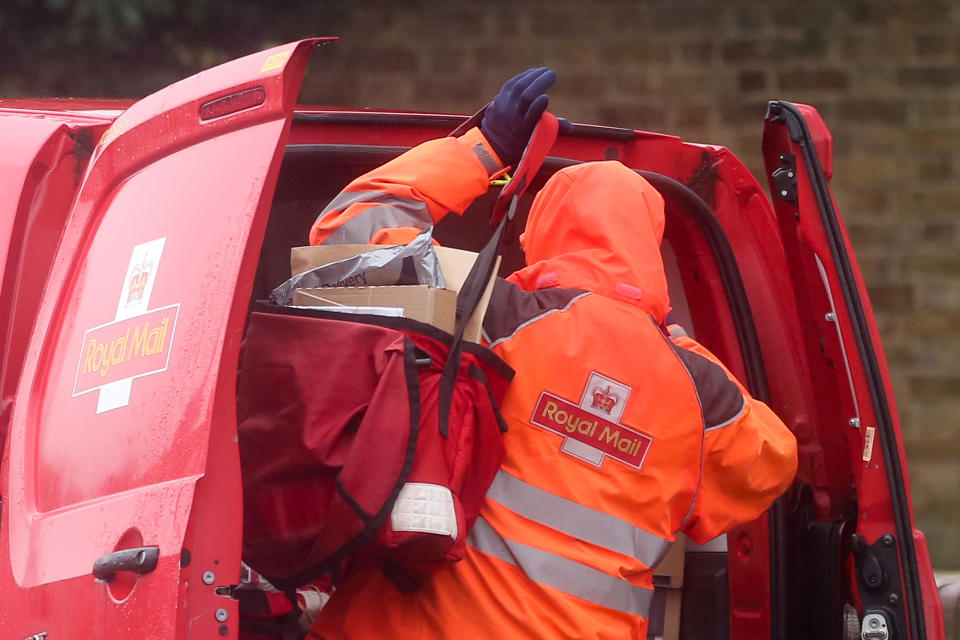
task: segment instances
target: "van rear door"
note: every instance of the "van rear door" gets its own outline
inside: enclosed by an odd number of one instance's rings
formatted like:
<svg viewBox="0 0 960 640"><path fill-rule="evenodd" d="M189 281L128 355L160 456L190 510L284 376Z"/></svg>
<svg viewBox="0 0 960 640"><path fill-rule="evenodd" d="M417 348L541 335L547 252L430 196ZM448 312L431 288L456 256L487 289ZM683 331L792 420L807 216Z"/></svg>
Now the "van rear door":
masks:
<svg viewBox="0 0 960 640"><path fill-rule="evenodd" d="M764 130L763 154L799 315L803 324L802 338L818 403L809 410L821 446L843 454L856 495L848 499L854 510L855 530L844 530L838 543L855 574L848 582L858 606L862 637L921 638L943 637L942 617L924 536L914 528L900 427L876 322L852 248L828 185L832 172L832 136L813 107L777 101L770 104ZM811 566L807 557L795 560L798 571ZM818 510L828 514L827 503ZM801 600L812 596L796 593ZM774 374L791 375L785 370Z"/></svg>
<svg viewBox="0 0 960 640"><path fill-rule="evenodd" d="M0 260L0 458L6 442L6 431L17 383L43 286L53 260L64 224L96 140L109 124L109 118L71 115L0 108L0 140L4 141L0 159ZM0 483L0 497L4 493Z"/></svg>
<svg viewBox="0 0 960 640"><path fill-rule="evenodd" d="M315 39L273 48L194 75L130 106L101 138L72 211L41 305L11 416L0 549L0 625L6 637L145 638L217 637L236 634L236 603L217 594L218 587L236 583L240 557L241 519L234 408L236 361L259 248L302 75Z"/></svg>

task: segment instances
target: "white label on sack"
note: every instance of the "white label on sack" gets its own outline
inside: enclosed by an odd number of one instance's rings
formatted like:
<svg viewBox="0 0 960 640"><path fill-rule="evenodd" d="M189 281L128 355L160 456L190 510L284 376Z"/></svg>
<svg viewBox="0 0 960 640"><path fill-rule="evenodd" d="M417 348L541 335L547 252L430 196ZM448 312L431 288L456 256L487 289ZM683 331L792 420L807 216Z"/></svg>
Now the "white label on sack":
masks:
<svg viewBox="0 0 960 640"><path fill-rule="evenodd" d="M422 532L449 536L456 539L458 534L456 514L452 493L446 486L423 483L406 483L401 489L391 513L391 524L394 531L401 532Z"/></svg>

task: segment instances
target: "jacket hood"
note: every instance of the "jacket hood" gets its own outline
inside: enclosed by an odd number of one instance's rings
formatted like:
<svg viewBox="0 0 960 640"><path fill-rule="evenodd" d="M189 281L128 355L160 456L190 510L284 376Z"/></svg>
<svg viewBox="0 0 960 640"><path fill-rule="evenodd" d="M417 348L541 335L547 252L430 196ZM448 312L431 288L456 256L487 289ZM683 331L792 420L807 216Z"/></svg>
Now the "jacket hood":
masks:
<svg viewBox="0 0 960 640"><path fill-rule="evenodd" d="M660 248L664 227L664 202L662 196L641 176L616 160L580 164L563 169L550 178L534 199L524 231L520 238L528 266L507 278L525 290L533 290L551 287L578 288L637 305L652 315L659 324L663 322L669 310L669 297Z"/></svg>

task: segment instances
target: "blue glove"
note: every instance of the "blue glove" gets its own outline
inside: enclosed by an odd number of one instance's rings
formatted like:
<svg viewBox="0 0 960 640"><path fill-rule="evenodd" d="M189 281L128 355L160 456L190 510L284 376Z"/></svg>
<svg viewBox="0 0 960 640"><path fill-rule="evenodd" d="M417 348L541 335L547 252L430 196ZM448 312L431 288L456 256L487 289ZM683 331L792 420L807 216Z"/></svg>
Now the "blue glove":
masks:
<svg viewBox="0 0 960 640"><path fill-rule="evenodd" d="M508 80L486 110L481 125L482 132L504 164L515 166L520 159L528 141L541 116L547 108L550 98L544 93L557 79L556 73L547 67L540 67L528 70Z"/></svg>

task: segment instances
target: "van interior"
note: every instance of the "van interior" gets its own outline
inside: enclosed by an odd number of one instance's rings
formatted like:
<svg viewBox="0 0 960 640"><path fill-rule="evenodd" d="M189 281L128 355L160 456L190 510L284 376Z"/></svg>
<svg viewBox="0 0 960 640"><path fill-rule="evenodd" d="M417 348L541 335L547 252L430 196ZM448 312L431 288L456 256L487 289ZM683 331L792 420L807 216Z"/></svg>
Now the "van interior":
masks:
<svg viewBox="0 0 960 640"><path fill-rule="evenodd" d="M675 177L649 171L639 171L665 196L667 221L662 251L667 271L674 316L690 335L698 338L722 357L732 355L741 361L757 397L764 398L764 374L752 318L734 256L716 216L698 194ZM290 248L307 244L308 231L319 213L352 179L404 152L410 146L390 144L346 144L308 141L312 138L323 139L324 128L370 126L363 139L375 138L376 130L392 126L424 125L423 116L334 114L298 113L294 120L295 142L287 145L264 237L251 302L267 299L272 289L290 277ZM657 590L650 622L650 638L729 638L729 590L726 535L702 547L688 542L669 556L671 565L657 572ZM477 199L464 216L449 215L436 227L433 234L440 244L478 252L491 233L489 218L498 190L494 187L484 196ZM549 157L520 203L515 222L508 229L501 247L501 277L524 265L523 254L517 240L535 193L556 170L587 158ZM455 117L436 116L426 121L439 137L446 125L451 131L461 121ZM623 136L626 131L583 126L580 134L599 138ZM248 620L240 629L264 634L264 622ZM274 630L279 638L282 627L278 620Z"/></svg>

